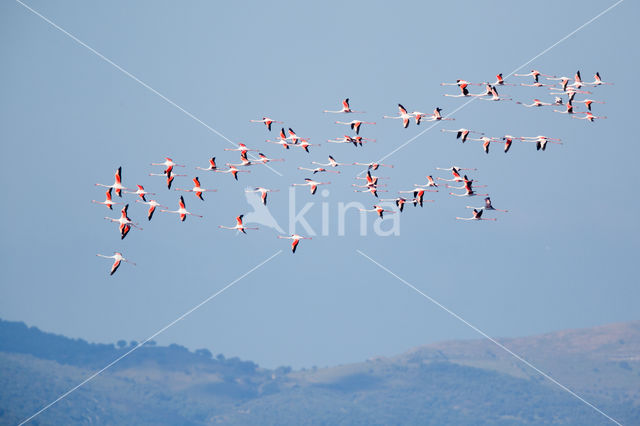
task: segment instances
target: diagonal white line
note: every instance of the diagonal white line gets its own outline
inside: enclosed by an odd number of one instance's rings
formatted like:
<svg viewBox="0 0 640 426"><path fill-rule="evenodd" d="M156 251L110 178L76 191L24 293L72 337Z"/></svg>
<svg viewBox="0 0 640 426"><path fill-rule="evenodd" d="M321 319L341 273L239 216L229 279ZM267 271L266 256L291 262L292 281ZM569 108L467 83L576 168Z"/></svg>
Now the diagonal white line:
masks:
<svg viewBox="0 0 640 426"><path fill-rule="evenodd" d="M599 18L623 2L625 0L619 0L571 32L527 61L510 72L504 79L508 78L527 65L545 54L561 43L569 38ZM378 162L379 163L385 160L427 132L441 123L441 121L437 121L429 127L419 133L381 158ZM444 116L444 118L449 118L472 102L478 98L474 97L455 109L450 113ZM360 172L359 176L365 172Z"/></svg>
<svg viewBox="0 0 640 426"><path fill-rule="evenodd" d="M19 423L19 426L28 422L84 385L126 357L154 338L168 329L207 303L262 266L267 263L280 254L282 250L279 251L252 268L240 276L215 293L211 295L176 319L165 326L113 361L87 378L83 381L66 392L23 421Z"/></svg>
<svg viewBox="0 0 640 426"><path fill-rule="evenodd" d="M123 73L180 111L209 130L225 140L235 147L239 146L235 143L214 128L207 124L196 116L179 105L128 71L70 33L20 0L14 0L18 3L73 40L93 53L97 56ZM279 176L284 176L266 163L264 165Z"/></svg>
<svg viewBox="0 0 640 426"><path fill-rule="evenodd" d="M454 317L487 339L532 369L576 398L602 415L615 424L622 426L620 423L608 415L591 403L581 397L573 391L544 372L519 355L515 353L493 338L466 320L408 282L384 266L361 251L357 249L355 251L397 279L401 282L421 295Z"/></svg>

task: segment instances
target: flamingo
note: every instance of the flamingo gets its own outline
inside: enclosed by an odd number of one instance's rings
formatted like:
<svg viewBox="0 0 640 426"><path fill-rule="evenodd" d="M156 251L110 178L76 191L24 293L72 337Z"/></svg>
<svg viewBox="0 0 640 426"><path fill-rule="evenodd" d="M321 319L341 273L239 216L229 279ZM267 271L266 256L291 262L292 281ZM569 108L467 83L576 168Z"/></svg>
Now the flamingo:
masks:
<svg viewBox="0 0 640 426"><path fill-rule="evenodd" d="M202 197L203 192L217 192L217 190L215 189L205 189L201 188L201 183L200 185L199 177L196 177L192 179L195 186L191 189L185 189L177 188L174 190L178 191L191 192L195 193L196 196L203 201L204 201L203 196Z"/></svg>
<svg viewBox="0 0 640 426"><path fill-rule="evenodd" d="M352 165L367 166L368 171L369 170L376 170L380 167L387 167L392 168L395 166L391 165L374 162L366 163L353 162Z"/></svg>
<svg viewBox="0 0 640 426"><path fill-rule="evenodd" d="M310 240L313 238L309 237L304 237L297 234L292 234L291 236L287 237L282 236L278 236L278 238L283 239L289 239L293 240L291 245L292 253L295 253L300 240L304 239L308 239Z"/></svg>
<svg viewBox="0 0 640 426"><path fill-rule="evenodd" d="M560 144L561 145L560 139L556 139L550 138L543 136L539 136L535 137L523 137L524 142L529 142L536 143L536 150L543 150L543 152L546 148L546 144L549 142L556 144Z"/></svg>
<svg viewBox="0 0 640 426"><path fill-rule="evenodd" d="M591 111L591 106L593 103L604 104L606 103L603 101L598 101L590 99L583 99L585 100L580 100L574 101L572 102L579 103L584 103L588 110Z"/></svg>
<svg viewBox="0 0 640 426"><path fill-rule="evenodd" d="M291 140L294 145L297 144L299 140L305 141L309 142L307 141L311 138L302 138L298 137L296 133L290 128L288 128L289 136L285 138L284 139L289 140ZM281 138L282 140L283 138L284 132L281 132Z"/></svg>
<svg viewBox="0 0 640 426"><path fill-rule="evenodd" d="M506 83L503 78L503 77L502 73L500 73L496 75L496 80L493 84L494 86L498 85L503 86L515 86L515 84Z"/></svg>
<svg viewBox="0 0 640 426"><path fill-rule="evenodd" d="M511 146L514 139L520 140L524 140L524 138L522 137L515 137L510 135L506 135L501 139L505 141L504 151L506 154L509 150Z"/></svg>
<svg viewBox="0 0 640 426"><path fill-rule="evenodd" d="M184 222L186 218L187 215L195 216L201 218L204 216L197 215L190 212L186 210L185 202L184 201L183 196L180 196L179 203L179 209L175 211L172 211L164 209L160 210L161 212L165 212L178 214L181 221Z"/></svg>
<svg viewBox="0 0 640 426"><path fill-rule="evenodd" d="M469 218L465 218L457 217L455 219L468 221L473 220L484 220L495 221L498 219L492 218L482 218L482 215L484 210L482 209L478 210L474 209L473 212L473 217Z"/></svg>
<svg viewBox="0 0 640 426"><path fill-rule="evenodd" d="M402 104L398 104L399 115L397 116L383 116L383 118L388 119L402 119L403 127L406 128L408 127L410 120L413 116L414 115L409 114L406 109Z"/></svg>
<svg viewBox="0 0 640 426"><path fill-rule="evenodd" d="M555 78L555 76L544 74L534 69L535 70L531 70L531 72L527 74L514 74L514 76L524 77L528 76L532 76L533 77L535 82L537 83L539 79L540 74L541 75L546 77Z"/></svg>
<svg viewBox="0 0 640 426"><path fill-rule="evenodd" d="M351 110L349 103L349 98L347 98L342 101L342 109L336 111L324 110L325 113L364 113L364 111L357 111Z"/></svg>
<svg viewBox="0 0 640 426"><path fill-rule="evenodd" d="M151 163L151 165L158 166L162 166L166 167L164 173L167 174L171 172L172 171L174 167L185 167L184 165L176 164L171 158L167 157L165 157L165 161L161 163Z"/></svg>
<svg viewBox="0 0 640 426"><path fill-rule="evenodd" d="M489 92L485 95L491 95L491 99L487 99L482 97L480 99L484 100L497 101L509 101L513 99L511 98L506 98L500 97L496 88L495 87L488 84L487 87L487 92Z"/></svg>
<svg viewBox="0 0 640 426"><path fill-rule="evenodd" d="M270 162L284 161L284 159L275 159L269 158L262 153L258 153L259 160L255 160L257 163L266 164Z"/></svg>
<svg viewBox="0 0 640 426"><path fill-rule="evenodd" d="M154 200L150 200L149 202L137 200L135 201L137 202L151 206L148 208L148 212L147 216L149 221L150 221L157 207L161 207L166 209L169 208L165 206L160 204L156 201Z"/></svg>
<svg viewBox="0 0 640 426"><path fill-rule="evenodd" d="M464 175L462 182L465 184L461 187L457 187L451 186L447 184L445 185L447 188L456 189L467 189L471 187L475 181L476 180L470 179L466 176L468 175ZM485 187L488 185L480 185L482 186L477 186L480 187Z"/></svg>
<svg viewBox="0 0 640 426"><path fill-rule="evenodd" d="M261 195L261 200L264 206L267 204L267 194L270 192L279 192L279 190L275 189L269 189L261 187L257 187L252 190L245 190L245 193L259 192Z"/></svg>
<svg viewBox="0 0 640 426"><path fill-rule="evenodd" d="M250 171L246 170L238 170L235 165L227 163L227 164L230 168L226 170L215 170L215 172L226 173L231 173L237 182L238 178L237 174L240 172L245 172L250 173Z"/></svg>
<svg viewBox="0 0 640 426"><path fill-rule="evenodd" d="M405 198L401 197L396 197L398 198L388 199L380 199L380 201L383 201L394 202L398 208L400 212L402 212L404 207L404 204L408 202L407 201Z"/></svg>
<svg viewBox="0 0 640 426"><path fill-rule="evenodd" d="M603 82L601 79L601 78L598 71L594 75L594 81L590 83L584 83L586 84L595 86L602 85L612 85L615 83Z"/></svg>
<svg viewBox="0 0 640 426"><path fill-rule="evenodd" d="M489 147L491 142L499 141L502 139L498 138L482 136L481 138L469 138L469 140L475 141L479 141L483 142L482 146L485 153L489 154Z"/></svg>
<svg viewBox="0 0 640 426"><path fill-rule="evenodd" d="M216 157L211 157L209 160L209 167L205 168L204 168L197 166L196 169L200 170L209 171L213 171L217 170L216 159Z"/></svg>
<svg viewBox="0 0 640 426"><path fill-rule="evenodd" d="M572 114L576 113L573 110L573 106L571 102L568 102L566 105L566 109L565 111L559 110L555 110L554 108L554 112L560 113L563 114Z"/></svg>
<svg viewBox="0 0 640 426"><path fill-rule="evenodd" d="M152 193L145 191L143 186L141 185L136 185L138 189L135 191L124 191L125 193L134 194L138 195L143 201L146 201L145 195L157 195L154 193Z"/></svg>
<svg viewBox="0 0 640 426"><path fill-rule="evenodd" d="M92 200L92 203L101 204L107 206L111 211L113 205L124 204L122 203L117 203L112 201L112 192L113 188L110 187L106 192L106 197L105 201L101 202L100 201Z"/></svg>
<svg viewBox="0 0 640 426"><path fill-rule="evenodd" d="M487 196L490 194L478 194L474 192L473 187L473 181L466 179L466 175L464 180L465 184L464 186L465 192L464 194L459 194L451 192L448 194L453 195L458 197L471 196Z"/></svg>
<svg viewBox="0 0 640 426"><path fill-rule="evenodd" d="M608 117L604 116L594 116L589 110L584 117L580 117L572 116L572 118L577 119L582 119L590 121L588 122L593 122L595 118L596 119L605 119Z"/></svg>
<svg viewBox="0 0 640 426"><path fill-rule="evenodd" d="M266 142L278 144L282 146L286 149L289 149L289 145L292 145L286 141L290 140L290 138L285 135L285 133L284 128L282 128L278 138L277 140L266 140Z"/></svg>
<svg viewBox="0 0 640 426"><path fill-rule="evenodd" d="M441 129L442 132L447 132L456 133L456 139L461 139L462 143L466 141L469 134L472 133L483 135L484 135L484 133L471 130L463 128L459 128L461 129L453 130L445 129Z"/></svg>
<svg viewBox="0 0 640 426"><path fill-rule="evenodd" d="M108 185L97 183L94 185L97 186L108 188L113 188L118 196L122 198L122 193L121 195L122 190L124 190L129 189L124 187L121 183L121 177L122 167L119 167L116 172L115 175L115 179L113 184L112 185Z"/></svg>
<svg viewBox="0 0 640 426"><path fill-rule="evenodd" d="M124 239L132 227L134 227L142 230L142 228L138 227L137 224L133 223L128 216L128 203L122 209L120 218L116 219L108 217L104 218L114 223L119 223L119 231L121 235L121 239Z"/></svg>
<svg viewBox="0 0 640 426"><path fill-rule="evenodd" d="M479 85L479 83L472 83L465 80L459 79L454 83L440 83L441 86L459 86L466 85Z"/></svg>
<svg viewBox="0 0 640 426"><path fill-rule="evenodd" d="M413 188L415 189L404 191L397 191L400 193L409 193L413 194L414 198L409 202L412 202L414 206L418 205L419 203L420 207L423 207L423 202L425 201L429 202L433 202L436 200L424 200L424 193L427 192L437 192L437 190L433 190L421 189Z"/></svg>
<svg viewBox="0 0 640 426"><path fill-rule="evenodd" d="M252 230L256 230L260 229L255 227L254 228L246 227L243 224L243 216L245 215L240 215L236 217L236 225L232 227L222 226L224 225L219 225L219 228L232 230L236 230L240 231L245 234L247 229Z"/></svg>
<svg viewBox="0 0 640 426"><path fill-rule="evenodd" d="M184 174L174 174L170 171L168 175L155 173L150 173L149 176L157 176L166 177L167 188L170 189L174 180L174 178L178 176L183 177L188 176Z"/></svg>
<svg viewBox="0 0 640 426"><path fill-rule="evenodd" d="M351 165L353 164L343 163L338 163L330 154L328 157L329 163L324 163L312 162L312 164L315 164L324 167L336 167L346 165Z"/></svg>
<svg viewBox="0 0 640 426"><path fill-rule="evenodd" d="M520 86L529 87L547 87L552 88L556 85L552 84L544 84L539 82L535 82L531 84L529 84L521 83Z"/></svg>
<svg viewBox="0 0 640 426"><path fill-rule="evenodd" d="M272 123L276 123L283 124L283 122L274 120L268 117L263 117L262 120L250 120L250 122L259 123L264 123L269 131L271 131L271 125Z"/></svg>
<svg viewBox="0 0 640 426"><path fill-rule="evenodd" d="M297 146L303 148L308 154L309 152L308 146L320 146L320 144L312 144L308 143L308 139L300 139L301 143L297 144L291 146Z"/></svg>
<svg viewBox="0 0 640 426"><path fill-rule="evenodd" d="M368 192L375 196L377 199L378 197L377 192L388 192L387 190L383 190L379 189L379 185L374 184L361 186L353 184L351 185L353 186L362 188L366 188L365 189L359 190L354 190L354 192L364 193Z"/></svg>
<svg viewBox="0 0 640 426"><path fill-rule="evenodd" d="M437 183L436 183L431 175L427 176L427 184L414 184L414 186L419 187L438 187Z"/></svg>
<svg viewBox="0 0 640 426"><path fill-rule="evenodd" d="M227 166L245 167L250 166L254 164L247 158L247 154L245 153L241 153L241 163L226 163ZM259 162L262 163L262 161Z"/></svg>
<svg viewBox="0 0 640 426"><path fill-rule="evenodd" d="M368 139L366 140L360 136L353 138L347 135L345 135L341 138L327 140L327 142L340 144L351 143L355 146L357 147L359 143L361 147L363 143L367 143Z"/></svg>
<svg viewBox="0 0 640 426"><path fill-rule="evenodd" d="M340 171L328 170L327 169L322 167L312 168L298 167L299 170L303 170L312 172L314 174L321 172L335 173L339 175Z"/></svg>
<svg viewBox="0 0 640 426"><path fill-rule="evenodd" d="M446 97L451 97L455 98L462 97L483 96L482 95L474 94L470 94L470 93L467 88L468 84L469 83L465 83L461 84L458 84L461 93L457 95L447 94L442 95Z"/></svg>
<svg viewBox="0 0 640 426"><path fill-rule="evenodd" d="M463 180L460 174L459 173L460 170L477 170L475 169L465 169L453 166L454 167L448 168L435 168L438 170L444 170L451 171L453 176L453 179L446 179L438 177L437 178L438 180L450 182L462 182Z"/></svg>
<svg viewBox="0 0 640 426"><path fill-rule="evenodd" d="M374 125L377 123L373 122L369 122L357 120L353 120L349 122L335 121L337 122L334 123L339 124L349 125L351 129L355 131L357 136L359 133L359 131L362 124L369 124Z"/></svg>
<svg viewBox="0 0 640 426"><path fill-rule="evenodd" d="M374 205L373 207L375 208L371 209L363 209L359 208L360 211L365 212L376 212L380 218L383 218L383 213L386 212L391 213L395 213L395 212L390 210L386 210L382 207L378 205Z"/></svg>
<svg viewBox="0 0 640 426"><path fill-rule="evenodd" d="M441 113L442 109L438 107L436 107L433 114L428 118L427 117L427 121L453 121L456 119L454 118L446 118L442 117Z"/></svg>
<svg viewBox="0 0 640 426"><path fill-rule="evenodd" d="M353 138L354 142L354 146L355 144L359 144L361 146L364 144L362 143L372 142L376 142L376 139L366 138L365 138L361 136L357 136Z"/></svg>
<svg viewBox="0 0 640 426"><path fill-rule="evenodd" d="M250 149L243 143L239 143L236 148L226 148L223 150L228 151L240 151L241 153L241 155L247 155L245 154L249 151L257 151L255 152L259 151L254 149Z"/></svg>
<svg viewBox="0 0 640 426"><path fill-rule="evenodd" d="M521 102L516 102L516 104L517 104L524 105L522 106L529 108L534 107L551 106L555 104L551 103L545 103L538 99L534 99L532 104L525 104Z"/></svg>
<svg viewBox="0 0 640 426"><path fill-rule="evenodd" d="M494 208L492 205L490 197L486 197L485 200L485 205L482 207L478 207L466 206L467 208L477 210L490 210L504 212L508 212L508 210L503 210Z"/></svg>
<svg viewBox="0 0 640 426"><path fill-rule="evenodd" d="M313 180L309 178L305 178L306 183L302 184L293 183L292 186L308 186L310 187L310 191L312 195L316 192L318 186L321 185L329 184L332 182L318 182Z"/></svg>
<svg viewBox="0 0 640 426"><path fill-rule="evenodd" d="M104 258L114 259L114 263L113 263L110 271L110 275L113 275L119 267L123 261L131 264L135 266L136 264L123 257L122 253L118 252L114 252L114 255L110 256L100 254L96 254L96 256Z"/></svg>

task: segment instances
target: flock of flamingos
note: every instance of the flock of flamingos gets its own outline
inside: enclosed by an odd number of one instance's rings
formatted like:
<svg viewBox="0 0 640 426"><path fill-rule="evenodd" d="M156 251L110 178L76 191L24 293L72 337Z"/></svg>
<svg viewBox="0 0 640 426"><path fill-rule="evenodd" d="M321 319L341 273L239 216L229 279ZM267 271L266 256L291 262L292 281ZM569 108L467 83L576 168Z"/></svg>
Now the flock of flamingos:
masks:
<svg viewBox="0 0 640 426"><path fill-rule="evenodd" d="M595 73L593 82L583 82L579 70L574 77L556 77L534 70L526 74L513 74L517 77L532 77L532 83L507 83L499 73L494 83L474 83L459 79L455 82L440 84L444 86L457 86L459 94L445 94L446 97L473 98L488 101L513 101L500 95L497 89L507 86L522 86L547 89L542 94L555 100L548 102L535 98L530 104L519 102L514 103L529 108L555 107L554 112L591 122L607 117L592 114L592 105L605 103L588 98L577 100L576 96L591 95L590 88L612 84L602 81L599 73ZM414 184L412 189L400 191L398 197L378 200L395 203L397 211L386 210L380 204L374 204L372 209L359 209L366 212L375 212L381 219L385 213L401 213L406 203L422 207L425 201L424 192L438 192L439 184L463 192L449 192L451 196L462 197L485 196L484 205L479 207L467 206L472 212L472 217L455 217L459 220L470 221L493 221L497 219L482 217L485 211L508 212L494 208L488 195L476 193L474 189L474 181L461 171L473 171L477 169L454 167L436 169L451 172L452 178L427 176L426 183ZM113 210L113 206L124 204L112 200L113 192L119 197L124 193L136 197L136 202L148 206L147 217L150 222L157 208L162 213L176 214L182 222L189 216L202 217L188 210L183 196L179 197L177 210L172 210L153 199L146 200L148 196L157 194L146 191L142 185L136 185L136 190L125 187L122 182L122 170L118 167L113 185L95 184L107 188L105 201L91 201ZM380 177L372 175L381 167L394 167L380 162L364 163L339 163L329 154L327 163L311 162L315 167L297 167L314 175L321 173L340 173L336 168L349 165L366 167L366 176L356 178L364 184L352 184L356 192L371 193L377 200L379 192L386 192L378 182ZM483 151L488 154L491 142L504 143L504 153L508 152L514 141L534 143L537 150L545 150L548 143L561 144L560 139L540 135L531 137L505 135L501 137L487 137L482 132L462 128L458 129L442 129L442 132L453 132L461 142L472 141L482 142ZM247 167L285 160L270 158L263 154L261 149L251 149L241 143L235 148L228 148L224 151L239 151L240 163L226 163L226 169L218 169L215 157L210 158L208 167L196 167L197 170L229 174L238 182L239 173L248 173ZM430 114L417 111L410 112L402 105L398 103L398 115L382 117L401 120L403 128L407 128L413 120L417 126L422 122L450 121L455 119L441 116L442 109L438 107ZM337 144L352 144L357 147L375 140L360 136L361 128L377 123L355 119L351 121L338 121L334 123L349 126L355 135L347 135L326 142ZM308 153L311 146L308 138L299 137L290 127L287 133L282 127L277 138L266 142L279 145L285 150L301 148ZM161 173L150 173L149 176L160 176L166 180L167 189L171 191L175 177L188 176L174 173L174 167L186 167L174 162L170 157L163 162L150 164L165 168ZM121 239L125 238L132 228L142 229L128 217L129 204L125 204L119 218L104 217L117 225ZM217 190L202 188L199 177L193 177L193 188L174 187L174 191L191 192L202 201L204 192L213 192ZM122 262L134 263L123 257L122 253L116 252L110 256L99 254L97 256L114 260L109 274L114 274ZM315 194L318 186L330 184L306 177L303 183L294 183L293 186L308 186L311 194ZM234 226L219 226L219 228L243 232L256 229L244 226L243 215L238 215ZM349 99L344 99L341 109L323 111L332 114L355 114L364 112L350 109ZM292 240L291 249L294 254L300 240L312 238L295 234L288 236L278 236L278 238ZM267 194L279 190L259 187L245 191L259 193L263 204L267 205ZM272 131L272 125L284 123L264 116L261 120L249 120L254 123L263 123L268 131ZM469 86L484 86L484 91L470 93ZM587 111L574 111L574 104L583 104ZM452 186L448 183L458 183L462 186ZM540 82L540 77L545 77L545 83ZM258 153L249 157L249 151Z"/></svg>

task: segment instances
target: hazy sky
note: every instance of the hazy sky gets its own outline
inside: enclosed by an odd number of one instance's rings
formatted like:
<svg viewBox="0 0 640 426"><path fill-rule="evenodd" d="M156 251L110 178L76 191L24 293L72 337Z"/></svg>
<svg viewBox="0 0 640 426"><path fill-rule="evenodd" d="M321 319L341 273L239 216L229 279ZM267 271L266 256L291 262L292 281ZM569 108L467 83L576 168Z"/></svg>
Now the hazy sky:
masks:
<svg viewBox="0 0 640 426"><path fill-rule="evenodd" d="M441 96L458 90L438 83L458 79L491 82L499 71L507 75L614 2L580 2L579 7L560 8L550 1L523 4L434 2L394 5L387 2L224 3L29 1L29 5L235 142L243 142L285 162L273 164L283 177L256 165L236 183L228 175L198 171L203 186L219 189L201 201L185 193L188 209L206 217L180 223L174 215L159 214L147 223L144 206L131 202L130 216L144 227L121 241L116 228L102 217L119 215L89 201L105 198L94 182L111 183L115 169L122 165L125 187L141 183L174 210L180 193L166 190L161 178L147 176L162 169L148 165L169 156L188 167L177 171L192 176L214 155L220 164L239 159L229 143L11 0L0 4L0 80L0 135L3 147L0 317L91 341L142 340L282 248L281 254L157 338L160 344L176 343L255 361L264 366L325 366L399 353L419 344L478 335L355 252L361 250L492 336L515 336L638 319L638 197L634 190L640 148L631 124L637 117L636 99L626 95L636 82L639 5L627 1L525 67L561 76L581 71L585 82L597 72L616 85L596 88L590 97L607 102L593 110L609 119L591 123L552 113L552 108L528 109L514 103L475 101L455 115L456 121L436 126L386 160L396 168L378 170L391 194L423 181L427 174L449 177L434 167L477 167L470 175L486 186L495 206L511 212L492 214L499 222L461 223L455 216L471 216L466 204L480 205L482 199L453 198L441 189L423 209L407 207L401 217L399 237L379 237L373 234L373 216L368 216L368 236L359 236L359 213L349 211L345 236L338 236L338 202L358 201L370 208L374 197L352 192L357 167L344 168L341 175L318 176L331 182L328 198L298 188L295 203L315 202L305 218L320 233L323 201L329 218L329 235L302 242L296 254L268 227L243 236L217 227L233 225L235 216L252 210L242 193L248 184L281 189L269 197L271 212L285 230L289 212L289 185L309 176L296 168L332 155L342 162L377 160L429 126L402 128L398 120L383 120L382 115L397 115L397 104L428 113L438 106L449 113L465 101ZM507 155L497 143L486 156L478 142L461 143L439 129L462 127L480 130L491 136L545 134L564 141L537 153L533 144L515 144ZM362 118L379 124L363 128L361 134L378 140L361 148L325 142L351 132L332 121L356 117L322 114L323 109L336 109L346 96ZM263 141L278 134L248 121L267 114L323 146L288 151ZM501 93L520 101L551 100L546 88L503 87ZM109 262L94 255L118 250L135 262L108 276ZM190 178L176 178L176 187L190 187ZM531 82L528 78L511 77L510 82Z"/></svg>

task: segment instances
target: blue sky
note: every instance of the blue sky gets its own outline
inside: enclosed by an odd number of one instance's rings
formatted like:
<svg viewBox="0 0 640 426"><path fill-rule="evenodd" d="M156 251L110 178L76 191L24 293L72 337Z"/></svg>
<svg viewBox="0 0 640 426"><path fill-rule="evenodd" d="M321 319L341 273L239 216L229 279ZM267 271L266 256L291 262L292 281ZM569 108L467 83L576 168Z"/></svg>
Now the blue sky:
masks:
<svg viewBox="0 0 640 426"><path fill-rule="evenodd" d="M399 7L382 2L231 4L152 2L33 2L29 5L235 142L244 142L286 162L273 164L283 177L258 167L235 182L227 175L198 172L204 187L218 188L202 202L186 193L187 208L206 217L181 223L173 216L159 214L148 224L143 206L131 204L130 215L145 228L122 241L104 216L117 214L89 202L104 196L94 182L111 183L115 169L122 165L125 185L143 184L174 210L180 193L167 191L149 164L171 155L191 177L213 155L223 162L238 160L225 141L15 2L0 4L3 95L0 99L0 133L3 143L2 271L0 317L91 341L142 340L277 251L283 253L156 339L253 360L265 366L324 366L395 354L417 345L442 340L478 337L474 332L356 253L358 248L492 336L513 336L637 319L638 200L633 191L639 150L636 136L628 130L637 113L627 89L635 83L638 4L625 2L524 68L571 76L579 69L587 82L596 71L616 85L596 88L592 97L607 102L593 109L609 118L591 124L543 109L527 109L510 102L473 102L442 127L479 129L491 136L543 134L562 138L564 143L537 153L532 145L515 144L506 156L497 145L486 156L477 142L460 143L435 127L385 161L396 168L378 171L392 190L404 189L451 164L479 168L470 175L487 185L495 206L511 210L496 222L464 223L453 218L469 215L467 199L454 199L441 190L423 209L408 208L401 216L401 234L396 237L359 236L358 214L353 212L346 236L337 236L337 202L358 201L372 205L372 196L351 191L355 167L321 180L331 180L329 197L310 196L304 188L296 192L298 202L316 201L306 219L319 230L322 201L328 203L332 233L303 242L294 256L270 228L240 236L219 229L250 209L243 192L247 184L281 189L270 197L271 212L282 224L288 221L288 186L308 176L295 168L333 155L340 161L375 161L426 128L402 128L396 120L381 120L401 103L411 110L430 112L436 105L451 113L463 100L442 97L457 90L438 83L462 78L473 81L492 80L497 72L509 73L613 3L584 2L568 16L550 1L527 4L482 3L412 4ZM336 109L345 96L377 126L364 127L361 134L378 140L361 148L328 144L324 140L349 133L323 109ZM267 114L323 146L289 152L263 141L276 135L249 121ZM113 278L108 276L109 262L94 255L119 250L139 266L124 265ZM545 88L504 87L501 92L522 101L549 97Z"/></svg>

